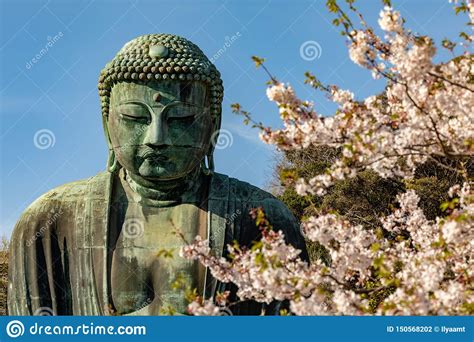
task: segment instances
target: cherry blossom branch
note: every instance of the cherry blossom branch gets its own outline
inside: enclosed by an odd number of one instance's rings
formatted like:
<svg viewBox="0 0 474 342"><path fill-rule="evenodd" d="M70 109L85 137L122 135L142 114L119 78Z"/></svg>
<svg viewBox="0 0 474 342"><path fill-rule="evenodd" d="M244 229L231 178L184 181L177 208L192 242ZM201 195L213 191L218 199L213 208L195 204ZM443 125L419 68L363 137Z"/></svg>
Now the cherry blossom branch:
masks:
<svg viewBox="0 0 474 342"><path fill-rule="evenodd" d="M474 90L467 87L457 82L454 82L441 75L432 72L428 72L429 75L442 80L451 84L452 85L456 86L471 92L474 92Z"/></svg>

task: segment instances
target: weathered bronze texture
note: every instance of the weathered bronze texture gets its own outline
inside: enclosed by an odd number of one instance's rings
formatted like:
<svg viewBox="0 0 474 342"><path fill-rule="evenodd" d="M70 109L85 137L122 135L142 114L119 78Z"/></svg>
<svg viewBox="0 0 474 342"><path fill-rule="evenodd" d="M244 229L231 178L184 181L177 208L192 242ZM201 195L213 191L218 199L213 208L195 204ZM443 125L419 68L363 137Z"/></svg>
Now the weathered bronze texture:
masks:
<svg viewBox="0 0 474 342"><path fill-rule="evenodd" d="M262 207L274 228L284 232L289 243L302 250L302 259L308 259L304 241L297 221L285 205L270 194L247 183L213 172L213 145L220 128L223 90L219 72L198 47L183 38L172 35L160 34L139 37L126 44L102 72L99 81L104 129L109 149L109 158L106 171L88 179L66 184L44 194L26 209L15 227L10 249L9 291L8 295L9 313L13 315L35 315L45 311L60 315L155 315L171 313L186 314L186 303L184 292L173 289L172 284L178 277L187 287L194 288L207 298L212 298L219 292L231 290L231 300L236 300L236 286L215 281L207 269L195 262L187 261L177 255L184 241L174 233L178 228L189 242L197 235L207 238L215 256L226 255L225 245L237 241L244 247L259 239L259 232L249 213L251 208ZM234 315L260 314L263 307L266 314L277 314L286 304L278 301L268 305L248 301L231 307Z"/></svg>

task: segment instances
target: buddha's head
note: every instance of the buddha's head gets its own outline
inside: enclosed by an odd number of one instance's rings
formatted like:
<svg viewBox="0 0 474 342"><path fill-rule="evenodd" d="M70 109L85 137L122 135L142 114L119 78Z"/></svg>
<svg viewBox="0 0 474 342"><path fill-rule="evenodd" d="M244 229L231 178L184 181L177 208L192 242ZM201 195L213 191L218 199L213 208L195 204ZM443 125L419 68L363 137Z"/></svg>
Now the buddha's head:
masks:
<svg viewBox="0 0 474 342"><path fill-rule="evenodd" d="M152 181L167 180L182 178L201 167L206 172L213 169L213 146L212 141L216 141L221 119L221 108L223 89L219 72L196 45L181 37L165 34L153 34L139 37L127 43L102 71L99 81L99 92L101 99L104 128L109 146L109 171L114 172L121 167L131 173Z"/></svg>

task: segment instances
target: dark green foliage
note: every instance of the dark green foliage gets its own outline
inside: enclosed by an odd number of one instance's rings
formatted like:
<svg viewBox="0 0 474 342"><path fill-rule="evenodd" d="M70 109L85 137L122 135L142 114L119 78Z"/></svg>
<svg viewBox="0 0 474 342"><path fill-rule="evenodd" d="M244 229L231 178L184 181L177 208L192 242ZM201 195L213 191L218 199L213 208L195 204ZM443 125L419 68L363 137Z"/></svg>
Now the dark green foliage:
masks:
<svg viewBox="0 0 474 342"><path fill-rule="evenodd" d="M314 261L315 260L319 260L323 261L323 263L329 266L331 261L330 255L327 249L322 245L317 242L307 241L306 242L308 254L310 256L310 260Z"/></svg>
<svg viewBox="0 0 474 342"><path fill-rule="evenodd" d="M335 161L339 153L337 150L328 146L321 146L319 147L311 147L307 149L290 151L285 153L284 160L277 167L278 174L282 185L285 188L279 197L290 209L295 216L300 220L306 216L314 214L314 206L319 207L322 202L322 198L315 196L309 196L305 198L298 195L291 184L293 180L300 178L310 178L322 173Z"/></svg>
<svg viewBox="0 0 474 342"><path fill-rule="evenodd" d="M433 220L437 217L442 216L444 214L440 207L443 202L449 200L448 193L449 188L455 184L451 179L441 179L434 177L423 177L425 178L415 179L406 182L407 184L407 188L415 190L420 198L419 206L423 211L425 215L428 219Z"/></svg>
<svg viewBox="0 0 474 342"><path fill-rule="evenodd" d="M306 209L310 206L310 201L302 196L299 196L293 188L286 188L282 194L278 197L289 207L295 217L302 218L305 213Z"/></svg>
<svg viewBox="0 0 474 342"><path fill-rule="evenodd" d="M436 159L427 162L419 166L416 171L414 179L405 181L407 189L414 189L420 198L419 205L428 219L432 220L444 214L440 207L442 203L449 200L448 193L449 188L456 184L462 184L464 181L462 176L453 169L464 169L469 179L474 177L473 159L462 160L457 162L458 166L441 159L442 164L438 163ZM453 167L450 169L441 165L447 165ZM458 165L462 163L462 168Z"/></svg>
<svg viewBox="0 0 474 342"><path fill-rule="evenodd" d="M402 182L398 180L386 179L382 178L372 171L365 171L360 173L354 178L341 181L335 184L326 196L322 200L321 209L325 212L332 210L344 216L350 221L355 224L360 224L374 228L380 225L379 219L380 215L390 215L391 209L395 202L397 193L404 191L404 186Z"/></svg>
<svg viewBox="0 0 474 342"><path fill-rule="evenodd" d="M392 286L393 287L384 287L373 292L368 296L369 300L369 309L371 313L375 313L376 312L378 307L383 301L386 298L394 292L396 288ZM371 289L379 287L381 285L377 282L372 282L368 281L366 285L366 289Z"/></svg>
<svg viewBox="0 0 474 342"><path fill-rule="evenodd" d="M448 200L448 191L451 186L464 183L463 176L453 169L460 169L459 164L463 163L462 167L470 180L474 177L474 164L472 160L458 161L456 166L440 159L432 159L417 168L413 179L384 179L371 170L359 172L355 178L338 181L324 197L310 196L303 198L296 193L291 182L300 177L308 179L324 172L337 158L339 154L337 149L326 146L319 146L297 151L286 152L283 160L277 167L278 173L283 190L279 197L290 209L298 219L304 220L305 216L332 211L336 212L355 224L362 224L370 228L380 226L379 217L390 214L397 205L396 200L396 195L410 189L414 189L421 199L419 204L428 219L433 219L444 214L440 207L442 203Z"/></svg>
<svg viewBox="0 0 474 342"><path fill-rule="evenodd" d="M420 198L419 205L428 219L433 220L437 217L447 214L440 208L441 204L449 200L448 191L451 186L463 183L465 178L457 170L463 170L468 179L473 179L474 169L473 159L449 161L438 158L432 158L427 162L417 168L413 179L384 179L374 172L370 170L359 172L356 177L340 181L333 185L323 197L314 196L300 197L294 189L292 181L302 177L308 179L324 172L338 157L339 153L337 149L326 146L320 146L297 151L286 152L283 159L277 167L278 173L283 190L279 197L290 209L298 219L304 221L305 217L332 212L339 214L354 224L360 224L369 229L375 229L381 227L380 217L388 215L397 207L396 198L397 194L402 193L409 189L414 189ZM395 287L382 287L369 294L369 309L374 313L382 301L394 291ZM311 261L320 260L330 265L330 257L328 252L322 245L308 241L307 246ZM366 284L366 289L372 289L380 286L376 278Z"/></svg>
<svg viewBox="0 0 474 342"><path fill-rule="evenodd" d="M397 193L405 190L404 184L401 180L383 179L372 171L361 172L354 178L337 182L324 197L310 196L304 198L298 195L291 184L292 180L302 177L308 179L324 172L337 158L339 154L337 149L327 146L320 146L297 151L286 152L284 161L277 167L284 190L279 197L290 209L298 219L303 220L307 216L323 212L334 211L356 224L362 224L372 228L379 224L378 218L381 214L389 214L394 204Z"/></svg>

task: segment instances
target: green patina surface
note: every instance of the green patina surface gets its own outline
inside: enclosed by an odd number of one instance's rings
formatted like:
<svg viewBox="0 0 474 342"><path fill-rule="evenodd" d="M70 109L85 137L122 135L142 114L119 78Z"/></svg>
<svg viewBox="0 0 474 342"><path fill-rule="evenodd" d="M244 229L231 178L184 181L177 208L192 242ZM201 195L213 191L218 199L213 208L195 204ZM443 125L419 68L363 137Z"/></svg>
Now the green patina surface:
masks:
<svg viewBox="0 0 474 342"><path fill-rule="evenodd" d="M186 306L184 294L173 290L171 285L178 275L190 287L209 298L222 291L231 290L231 301L237 300L235 286L217 282L201 265L178 257L177 252L184 242L173 233L177 227L188 241L197 235L208 238L213 254L225 256L225 245L236 241L245 247L259 239L259 232L248 213L252 208L262 207L274 228L283 231L288 242L302 250L302 259L308 259L304 240L300 233L298 222L283 203L268 193L249 184L214 172L213 153L220 127L223 90L219 72L196 45L181 37L164 34L141 36L126 44L101 73L99 83L104 129L109 150L109 158L106 171L86 180L70 183L52 190L38 199L24 212L16 226L12 237L8 295L9 313L15 315L38 314L45 310L57 314L92 315L156 315L170 312L169 307L184 315ZM285 305L279 301L266 305L246 301L233 307L233 314L260 314L263 308L266 314L278 314Z"/></svg>

